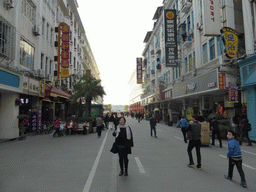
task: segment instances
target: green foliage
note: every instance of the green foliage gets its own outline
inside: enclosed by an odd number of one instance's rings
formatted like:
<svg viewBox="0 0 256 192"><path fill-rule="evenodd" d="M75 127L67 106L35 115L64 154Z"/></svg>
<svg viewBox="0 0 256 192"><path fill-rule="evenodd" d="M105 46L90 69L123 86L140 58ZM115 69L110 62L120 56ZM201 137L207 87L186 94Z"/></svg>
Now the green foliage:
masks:
<svg viewBox="0 0 256 192"><path fill-rule="evenodd" d="M230 128L230 124L229 120L224 118L221 114L217 113L213 113L209 115L207 119L208 122L211 122L213 118L214 117L215 117L219 124L220 131L221 130L229 130Z"/></svg>

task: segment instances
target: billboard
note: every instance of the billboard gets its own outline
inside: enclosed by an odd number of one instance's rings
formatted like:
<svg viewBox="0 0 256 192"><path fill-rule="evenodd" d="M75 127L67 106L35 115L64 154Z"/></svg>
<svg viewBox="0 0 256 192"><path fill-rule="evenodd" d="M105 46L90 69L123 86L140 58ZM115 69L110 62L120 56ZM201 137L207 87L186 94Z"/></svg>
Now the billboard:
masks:
<svg viewBox="0 0 256 192"><path fill-rule="evenodd" d="M142 58L138 58L136 59L137 63L137 84L142 84L142 75L143 77L142 72Z"/></svg>
<svg viewBox="0 0 256 192"><path fill-rule="evenodd" d="M219 36L221 35L220 31L221 27L220 12L220 4L219 0L204 0L203 3L203 31L205 36Z"/></svg>
<svg viewBox="0 0 256 192"><path fill-rule="evenodd" d="M177 58L177 21L176 10L172 10L166 9L164 11L164 18L165 36L165 49L166 63L166 67L178 67L178 63L176 62Z"/></svg>
<svg viewBox="0 0 256 192"><path fill-rule="evenodd" d="M227 27L225 27L221 29L222 37L223 40L225 45L225 51L226 55L228 58L232 58L236 56L237 55L238 47L238 34L234 29Z"/></svg>

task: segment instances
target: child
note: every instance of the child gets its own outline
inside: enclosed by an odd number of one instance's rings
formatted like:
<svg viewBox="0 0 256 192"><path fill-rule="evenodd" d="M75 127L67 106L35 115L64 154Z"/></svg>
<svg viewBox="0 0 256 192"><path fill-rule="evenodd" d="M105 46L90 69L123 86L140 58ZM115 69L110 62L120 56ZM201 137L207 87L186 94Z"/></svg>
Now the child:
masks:
<svg viewBox="0 0 256 192"><path fill-rule="evenodd" d="M228 175L224 175L225 178L229 180L232 180L233 172L234 165L236 165L241 178L241 184L239 184L245 188L247 187L244 174L242 167L242 155L239 143L235 138L235 133L232 131L228 131L227 135L228 141L229 139L228 146L228 150L227 157L229 160L229 164Z"/></svg>

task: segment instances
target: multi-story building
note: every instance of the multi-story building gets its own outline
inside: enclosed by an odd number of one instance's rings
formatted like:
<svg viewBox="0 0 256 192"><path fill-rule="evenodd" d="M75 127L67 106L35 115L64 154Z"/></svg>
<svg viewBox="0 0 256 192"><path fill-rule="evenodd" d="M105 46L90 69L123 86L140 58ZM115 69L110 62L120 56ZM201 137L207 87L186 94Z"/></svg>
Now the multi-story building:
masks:
<svg viewBox="0 0 256 192"><path fill-rule="evenodd" d="M137 84L137 79L136 70L134 70L131 75L128 85L129 85L129 113L133 113L131 112L138 113L145 113L144 107L142 105L141 101L141 97L143 93L142 84Z"/></svg>
<svg viewBox="0 0 256 192"><path fill-rule="evenodd" d="M243 14L248 14L242 9L245 3L241 0L236 1L222 0L208 1L214 4L214 11L207 11L207 5L206 1L200 0L164 0L163 5L157 8L153 19L155 22L153 30L148 32L144 40L146 45L142 55L144 56L144 82L143 87L145 91L142 102L147 111L153 110L159 108L163 117L169 113L172 121L176 122L179 117L184 115L190 120L191 114L200 113L204 116L208 116L213 111L221 113L231 121L235 114L241 114L241 103L230 103L228 96L228 83L238 87L240 83L239 69L233 61L243 58L248 49L251 49L251 44L249 47L245 46L245 38L249 31L244 26ZM178 54L176 59L177 67L166 67L164 14L163 13L165 9L176 10L177 22L177 50ZM211 14L213 20L219 21L217 28L230 27L238 33L239 45L238 55L234 59L230 59L225 56L225 50L220 31L216 34L209 34L206 31L208 25L207 20ZM213 5L209 5L209 9L213 9Z"/></svg>
<svg viewBox="0 0 256 192"><path fill-rule="evenodd" d="M19 137L19 124L17 116L20 114L26 114L30 115L30 130L39 128L42 121L51 121L58 117L65 120L68 105L66 102L72 91L76 80L72 74L83 75L86 70L91 70L93 75L98 79L100 78L96 62L92 59L93 57L84 29L77 10L77 0L61 0L57 1L51 0L39 0L41 1L29 0L13 1L3 0L0 5L0 77L0 139L7 139ZM57 63L55 59L57 52L56 42L58 39L58 33L56 33L56 28L62 21L70 26L70 78L61 78L61 81L57 81L56 77Z"/></svg>

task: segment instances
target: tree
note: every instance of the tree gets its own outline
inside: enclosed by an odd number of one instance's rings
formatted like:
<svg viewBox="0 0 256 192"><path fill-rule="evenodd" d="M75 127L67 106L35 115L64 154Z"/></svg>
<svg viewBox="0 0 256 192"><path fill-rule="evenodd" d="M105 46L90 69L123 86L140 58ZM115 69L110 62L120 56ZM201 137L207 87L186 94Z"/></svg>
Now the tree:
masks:
<svg viewBox="0 0 256 192"><path fill-rule="evenodd" d="M91 104L92 100L96 99L99 97L103 97L103 95L107 95L106 94L103 87L100 85L101 81L102 80L98 80L92 76L88 71L86 74L82 76L74 86L74 94L72 94L69 98L70 101L71 99L71 104L73 104L82 100L85 99L86 105L86 116L90 117L91 115Z"/></svg>

